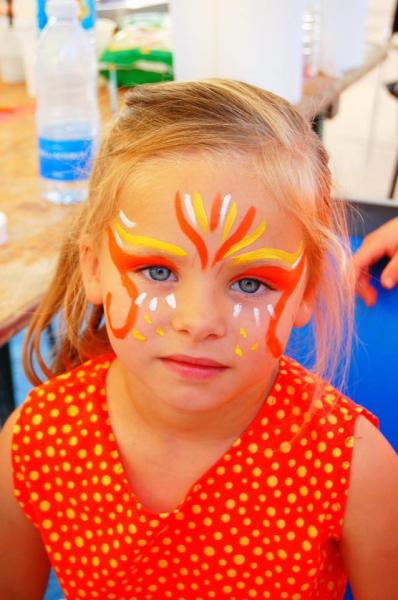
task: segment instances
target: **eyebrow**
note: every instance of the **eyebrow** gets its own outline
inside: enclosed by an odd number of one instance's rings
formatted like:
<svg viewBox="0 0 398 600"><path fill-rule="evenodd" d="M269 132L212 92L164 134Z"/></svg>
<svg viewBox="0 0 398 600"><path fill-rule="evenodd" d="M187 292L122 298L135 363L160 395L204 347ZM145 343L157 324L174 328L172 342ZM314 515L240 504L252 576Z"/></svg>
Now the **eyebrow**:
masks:
<svg viewBox="0 0 398 600"><path fill-rule="evenodd" d="M159 240L158 239L139 235L133 235L125 231L125 230L117 221L114 226L117 233L120 237L128 246L132 246L138 248L146 248L154 250L159 250L167 254L174 256L187 256L189 253L182 248L173 244Z"/></svg>

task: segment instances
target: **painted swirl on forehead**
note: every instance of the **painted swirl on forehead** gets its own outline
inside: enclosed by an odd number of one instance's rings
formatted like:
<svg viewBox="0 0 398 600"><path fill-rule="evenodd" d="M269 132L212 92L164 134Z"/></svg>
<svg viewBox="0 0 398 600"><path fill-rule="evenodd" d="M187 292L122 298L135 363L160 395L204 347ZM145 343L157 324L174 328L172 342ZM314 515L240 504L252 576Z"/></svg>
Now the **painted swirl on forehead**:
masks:
<svg viewBox="0 0 398 600"><path fill-rule="evenodd" d="M120 274L122 284L125 288L131 300L129 311L124 326L117 328L112 324L111 313L112 294L108 292L105 298L105 313L110 328L114 336L119 339L123 339L131 332L136 320L137 306L136 301L138 294L137 288L128 275L128 271L153 264L166 267L175 270L175 265L163 256L142 256L132 255L125 252L119 246L116 241L114 233L110 227L108 230L108 244L111 258Z"/></svg>

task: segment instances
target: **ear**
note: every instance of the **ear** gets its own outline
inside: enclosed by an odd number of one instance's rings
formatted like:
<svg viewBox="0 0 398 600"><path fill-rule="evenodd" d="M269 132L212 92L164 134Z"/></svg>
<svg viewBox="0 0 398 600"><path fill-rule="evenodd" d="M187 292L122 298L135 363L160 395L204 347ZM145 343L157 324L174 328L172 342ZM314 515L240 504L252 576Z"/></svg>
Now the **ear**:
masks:
<svg viewBox="0 0 398 600"><path fill-rule="evenodd" d="M102 288L101 283L99 258L92 245L83 242L80 248L80 264L84 288L87 299L90 303L98 305L102 304Z"/></svg>
<svg viewBox="0 0 398 600"><path fill-rule="evenodd" d="M308 324L312 316L314 307L315 299L315 295L313 291L307 291L302 298L295 317L293 325L295 327L303 327Z"/></svg>

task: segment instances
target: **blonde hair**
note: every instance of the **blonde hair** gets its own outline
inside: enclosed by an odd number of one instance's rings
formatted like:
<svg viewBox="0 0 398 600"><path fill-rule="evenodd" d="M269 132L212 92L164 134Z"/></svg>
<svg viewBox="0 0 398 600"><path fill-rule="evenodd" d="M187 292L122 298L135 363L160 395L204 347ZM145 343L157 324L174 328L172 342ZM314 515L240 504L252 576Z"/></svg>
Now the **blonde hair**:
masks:
<svg viewBox="0 0 398 600"><path fill-rule="evenodd" d="M88 199L81 206L64 242L55 275L49 290L33 317L25 340L24 365L28 376L35 385L41 381L37 365L46 378L59 374L89 358L111 350L104 323L102 306L89 305L85 297L79 263L79 247L83 240L98 240L118 211L121 190L127 181L133 182L150 159L190 153L231 154L249 157L257 168L267 193L301 222L304 231L309 269L308 286L315 296L314 327L317 340L314 359L316 372L329 378L334 375L339 361L339 350L343 349L348 357L352 326L353 284L348 253L347 228L343 203L331 199L331 181L327 154L321 142L308 123L293 106L278 96L245 83L216 79L206 81L170 83L136 87L125 95L125 107L104 137L91 175ZM42 333L56 314L60 314L59 333L50 366L43 358L40 347Z"/></svg>

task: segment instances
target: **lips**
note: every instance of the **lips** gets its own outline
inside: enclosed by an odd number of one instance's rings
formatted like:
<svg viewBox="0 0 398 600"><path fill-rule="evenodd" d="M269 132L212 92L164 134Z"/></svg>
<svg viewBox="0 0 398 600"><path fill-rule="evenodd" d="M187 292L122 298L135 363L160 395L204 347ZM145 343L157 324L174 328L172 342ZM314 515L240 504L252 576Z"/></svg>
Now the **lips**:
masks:
<svg viewBox="0 0 398 600"><path fill-rule="evenodd" d="M206 357L195 357L187 355L169 355L171 356L162 357L161 360L164 366L185 379L204 380L217 376L224 372L228 367L213 359Z"/></svg>
<svg viewBox="0 0 398 600"><path fill-rule="evenodd" d="M226 368L226 365L224 365L215 360L209 358L203 357L194 357L186 355L172 355L163 358L163 360L171 361L180 363L184 363L188 365L202 367Z"/></svg>

